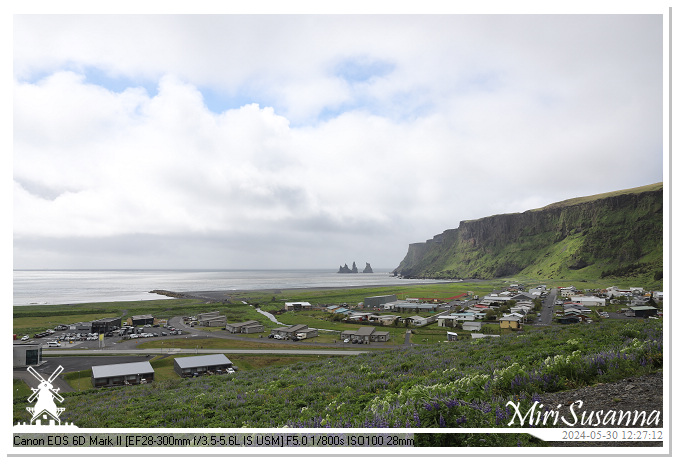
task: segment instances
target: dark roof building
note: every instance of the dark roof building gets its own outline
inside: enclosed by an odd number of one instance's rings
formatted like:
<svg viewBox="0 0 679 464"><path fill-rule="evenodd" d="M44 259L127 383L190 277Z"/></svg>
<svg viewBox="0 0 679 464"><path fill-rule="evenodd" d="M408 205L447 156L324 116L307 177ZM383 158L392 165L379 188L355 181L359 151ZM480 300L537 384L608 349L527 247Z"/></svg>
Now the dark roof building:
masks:
<svg viewBox="0 0 679 464"><path fill-rule="evenodd" d="M626 315L630 317L642 317L657 316L657 308L650 306L637 306L635 307L629 307L627 311L626 310Z"/></svg>
<svg viewBox="0 0 679 464"><path fill-rule="evenodd" d="M132 316L131 318L132 322L132 326L144 325L151 324L151 326L154 322L154 317L151 315L138 315L136 316Z"/></svg>
<svg viewBox="0 0 679 464"><path fill-rule="evenodd" d="M92 322L92 333L104 333L112 331L121 327L122 321L121 317L115 317L113 318L105 318L98 320Z"/></svg>
<svg viewBox="0 0 679 464"><path fill-rule="evenodd" d="M387 303L396 302L398 297L395 295L383 295L379 296L368 297L364 298L364 308L379 307Z"/></svg>

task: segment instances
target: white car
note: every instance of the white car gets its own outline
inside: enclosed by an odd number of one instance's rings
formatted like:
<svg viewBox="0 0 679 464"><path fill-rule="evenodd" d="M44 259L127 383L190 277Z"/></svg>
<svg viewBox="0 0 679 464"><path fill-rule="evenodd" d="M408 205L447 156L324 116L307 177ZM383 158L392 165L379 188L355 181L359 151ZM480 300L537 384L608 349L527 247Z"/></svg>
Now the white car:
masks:
<svg viewBox="0 0 679 464"><path fill-rule="evenodd" d="M21 339L21 341L24 341L29 340L30 337L28 335L24 335Z"/></svg>
<svg viewBox="0 0 679 464"><path fill-rule="evenodd" d="M47 343L47 347L59 347L62 345L57 341L51 341Z"/></svg>
<svg viewBox="0 0 679 464"><path fill-rule="evenodd" d="M236 371L232 368L226 368L226 372L229 374L234 374L235 372Z"/></svg>

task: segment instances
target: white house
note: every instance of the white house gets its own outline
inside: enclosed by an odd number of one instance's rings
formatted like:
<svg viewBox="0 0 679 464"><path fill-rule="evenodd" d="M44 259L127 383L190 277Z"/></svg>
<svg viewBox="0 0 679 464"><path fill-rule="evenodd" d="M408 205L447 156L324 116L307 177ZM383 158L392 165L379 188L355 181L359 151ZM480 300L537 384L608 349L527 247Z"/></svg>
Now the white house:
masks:
<svg viewBox="0 0 679 464"><path fill-rule="evenodd" d="M571 302L587 306L606 306L606 299L592 296L575 296L571 297Z"/></svg>
<svg viewBox="0 0 679 464"><path fill-rule="evenodd" d="M439 327L456 327L457 325L457 316L453 315L445 315L441 316L438 316L437 321Z"/></svg>
<svg viewBox="0 0 679 464"><path fill-rule="evenodd" d="M575 295L576 292L575 287L564 287L566 288L561 288L560 291L561 297L565 298L569 298Z"/></svg>
<svg viewBox="0 0 679 464"><path fill-rule="evenodd" d="M480 331L482 323L480 322L465 322L461 325L463 330L472 331Z"/></svg>

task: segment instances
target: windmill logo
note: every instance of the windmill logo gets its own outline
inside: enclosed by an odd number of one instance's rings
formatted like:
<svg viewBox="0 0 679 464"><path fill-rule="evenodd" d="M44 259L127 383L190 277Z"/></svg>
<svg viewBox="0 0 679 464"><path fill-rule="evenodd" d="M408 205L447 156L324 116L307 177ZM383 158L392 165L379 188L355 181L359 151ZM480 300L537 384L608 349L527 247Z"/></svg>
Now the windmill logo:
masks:
<svg viewBox="0 0 679 464"><path fill-rule="evenodd" d="M64 369L61 364L50 377L46 380L31 366L28 367L28 372L36 378L40 382L37 388L31 388L33 393L28 399L29 404L38 399L33 407L27 407L26 409L32 416L30 423L32 425L41 425L43 420L49 420L49 425L61 425L61 421L59 417L65 408L57 406L55 400L61 403L65 400L58 392L60 388L54 388L52 383Z"/></svg>

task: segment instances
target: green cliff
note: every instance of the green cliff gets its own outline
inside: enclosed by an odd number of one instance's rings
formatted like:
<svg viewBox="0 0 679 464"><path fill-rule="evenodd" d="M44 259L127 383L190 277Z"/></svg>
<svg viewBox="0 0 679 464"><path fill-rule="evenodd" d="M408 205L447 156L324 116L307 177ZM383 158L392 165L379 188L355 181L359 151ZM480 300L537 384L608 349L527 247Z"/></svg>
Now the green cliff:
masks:
<svg viewBox="0 0 679 464"><path fill-rule="evenodd" d="M520 213L499 215L461 222L458 228L447 230L424 243L410 244L407 254L394 273L407 278L496 278L516 275L541 279L590 279L631 277L645 282L662 280L663 246L663 183L658 183L647 186L558 202L545 207Z"/></svg>

